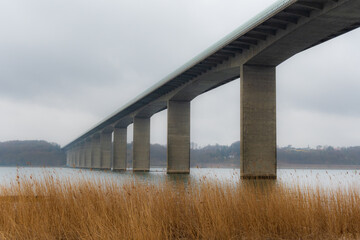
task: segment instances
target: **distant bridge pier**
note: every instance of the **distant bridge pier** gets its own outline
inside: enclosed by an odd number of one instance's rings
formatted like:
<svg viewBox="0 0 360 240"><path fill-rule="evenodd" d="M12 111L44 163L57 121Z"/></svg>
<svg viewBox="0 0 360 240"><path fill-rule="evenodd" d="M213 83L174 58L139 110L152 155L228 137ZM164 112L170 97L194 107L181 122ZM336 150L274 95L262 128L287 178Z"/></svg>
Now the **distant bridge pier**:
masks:
<svg viewBox="0 0 360 240"><path fill-rule="evenodd" d="M169 100L167 108L168 109L167 144L167 173L190 173L190 101L173 101Z"/></svg>
<svg viewBox="0 0 360 240"><path fill-rule="evenodd" d="M80 164L81 153L80 148L80 144L81 143L77 144L76 149L76 160L75 167L78 168Z"/></svg>
<svg viewBox="0 0 360 240"><path fill-rule="evenodd" d="M73 158L72 167L76 168L77 162L77 150L75 147L73 153Z"/></svg>
<svg viewBox="0 0 360 240"><path fill-rule="evenodd" d="M91 144L92 152L93 150L92 159L92 168L96 169L100 169L101 167L101 157L100 140L100 134L96 134L92 136Z"/></svg>
<svg viewBox="0 0 360 240"><path fill-rule="evenodd" d="M84 140L82 144L82 157L81 168L85 168L86 166L86 140Z"/></svg>
<svg viewBox="0 0 360 240"><path fill-rule="evenodd" d="M87 138L85 142L85 166L83 167L87 168L91 168L92 156L92 152L91 139Z"/></svg>
<svg viewBox="0 0 360 240"><path fill-rule="evenodd" d="M81 143L79 143L77 147L77 160L76 167L79 168L80 168L81 160Z"/></svg>
<svg viewBox="0 0 360 240"><path fill-rule="evenodd" d="M82 143L81 141L80 150L80 166L78 167L83 168L85 167L86 156L85 141L83 141Z"/></svg>
<svg viewBox="0 0 360 240"><path fill-rule="evenodd" d="M75 151L73 147L71 150L70 148L70 167L74 167L75 165Z"/></svg>
<svg viewBox="0 0 360 240"><path fill-rule="evenodd" d="M240 102L241 106L240 130L241 134L240 139L241 148L240 153L240 166L242 178L276 178L276 169L277 165L276 156L276 82L275 67L271 66L264 66L242 65L240 71L240 91L241 98Z"/></svg>
<svg viewBox="0 0 360 240"><path fill-rule="evenodd" d="M73 150L73 159L72 166L76 168L77 162L77 147L75 146Z"/></svg>
<svg viewBox="0 0 360 240"><path fill-rule="evenodd" d="M80 142L78 146L78 160L77 167L80 168L81 168L82 156L82 142Z"/></svg>
<svg viewBox="0 0 360 240"><path fill-rule="evenodd" d="M70 166L70 151L67 151L66 154L66 166Z"/></svg>
<svg viewBox="0 0 360 240"><path fill-rule="evenodd" d="M100 138L101 154L101 169L111 169L111 165L112 145L112 132L109 132L105 131L100 134Z"/></svg>
<svg viewBox="0 0 360 240"><path fill-rule="evenodd" d="M78 168L80 164L81 153L80 150L80 143L78 143L76 147L76 161L75 165L77 169Z"/></svg>
<svg viewBox="0 0 360 240"><path fill-rule="evenodd" d="M150 117L134 117L133 122L133 171L150 171Z"/></svg>
<svg viewBox="0 0 360 240"><path fill-rule="evenodd" d="M72 151L71 150L67 150L69 151L66 151L66 165L67 167L71 167L71 155Z"/></svg>
<svg viewBox="0 0 360 240"><path fill-rule="evenodd" d="M127 166L127 127L124 127L120 128L116 128L114 129L113 150L113 170L126 170Z"/></svg>

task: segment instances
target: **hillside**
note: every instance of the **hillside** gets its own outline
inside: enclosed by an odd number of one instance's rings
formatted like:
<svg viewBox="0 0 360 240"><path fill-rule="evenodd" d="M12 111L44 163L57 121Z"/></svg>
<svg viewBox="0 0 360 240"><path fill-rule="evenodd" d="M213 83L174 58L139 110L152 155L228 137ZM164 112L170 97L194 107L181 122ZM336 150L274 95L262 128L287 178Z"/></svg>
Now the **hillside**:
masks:
<svg viewBox="0 0 360 240"><path fill-rule="evenodd" d="M28 141L16 141L0 142L0 166L65 166L65 155L58 144L54 143L49 143L45 141L30 140Z"/></svg>

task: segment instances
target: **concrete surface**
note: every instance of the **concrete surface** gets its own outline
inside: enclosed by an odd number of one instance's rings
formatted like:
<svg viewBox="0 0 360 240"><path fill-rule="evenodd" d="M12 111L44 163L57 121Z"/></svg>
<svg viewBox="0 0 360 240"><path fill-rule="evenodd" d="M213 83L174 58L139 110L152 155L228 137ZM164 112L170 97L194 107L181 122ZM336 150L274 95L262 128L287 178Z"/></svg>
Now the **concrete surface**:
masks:
<svg viewBox="0 0 360 240"><path fill-rule="evenodd" d="M133 126L133 171L149 171L150 169L150 118L144 118L134 117Z"/></svg>
<svg viewBox="0 0 360 240"><path fill-rule="evenodd" d="M168 101L168 120L167 143L167 173L190 173L190 101Z"/></svg>

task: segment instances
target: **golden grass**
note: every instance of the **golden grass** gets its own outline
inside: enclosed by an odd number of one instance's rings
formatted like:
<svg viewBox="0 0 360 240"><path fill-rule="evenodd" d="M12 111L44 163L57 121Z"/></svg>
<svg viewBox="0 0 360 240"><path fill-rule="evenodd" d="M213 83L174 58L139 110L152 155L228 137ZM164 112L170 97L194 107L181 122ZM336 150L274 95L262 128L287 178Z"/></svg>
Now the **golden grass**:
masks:
<svg viewBox="0 0 360 240"><path fill-rule="evenodd" d="M21 177L12 185L0 188L0 239L339 239L360 238L360 193L354 188L348 191L339 190L302 190L296 186L290 188L267 181L251 181L239 184L223 183L215 181L203 181L196 184L172 183L174 182L150 183L131 181L121 185L111 180L94 181L83 178L79 179L57 180L48 175L43 180L25 179Z"/></svg>

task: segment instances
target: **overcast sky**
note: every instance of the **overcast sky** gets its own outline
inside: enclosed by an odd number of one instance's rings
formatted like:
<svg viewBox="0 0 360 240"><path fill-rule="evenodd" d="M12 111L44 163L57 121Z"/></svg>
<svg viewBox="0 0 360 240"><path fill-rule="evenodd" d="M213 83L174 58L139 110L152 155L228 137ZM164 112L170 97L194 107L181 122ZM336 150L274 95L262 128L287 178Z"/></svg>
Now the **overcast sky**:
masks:
<svg viewBox="0 0 360 240"><path fill-rule="evenodd" d="M271 0L240 1L236 0L96 0L1 0L0 8L0 141L34 139L41 139L65 145L180 66L242 24L275 1ZM299 147L320 145L349 146L360 145L360 28L293 57L277 67L277 141L280 146L291 145ZM209 144L229 144L240 139L240 79L198 97L191 104L191 141L203 146ZM166 144L166 110L153 116L151 120L151 143ZM128 129L128 141L132 142L132 124Z"/></svg>

